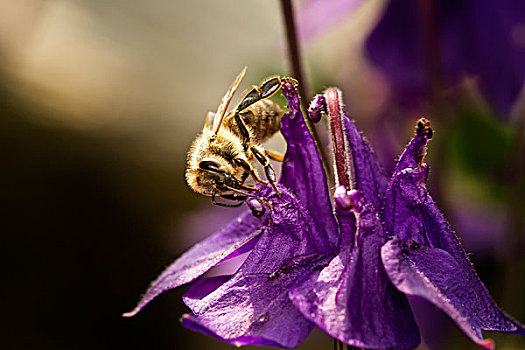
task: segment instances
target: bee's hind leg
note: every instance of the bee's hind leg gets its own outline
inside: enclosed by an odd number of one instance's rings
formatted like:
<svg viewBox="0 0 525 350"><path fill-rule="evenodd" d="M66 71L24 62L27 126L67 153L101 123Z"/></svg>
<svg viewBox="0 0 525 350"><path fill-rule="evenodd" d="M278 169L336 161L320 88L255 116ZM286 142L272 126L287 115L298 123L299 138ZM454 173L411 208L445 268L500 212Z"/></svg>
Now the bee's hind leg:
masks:
<svg viewBox="0 0 525 350"><path fill-rule="evenodd" d="M275 184L276 180L276 175L274 170L269 161L268 157L254 146L253 145L250 149L252 153L257 160L263 167L265 171L266 177L276 192L276 193L280 195L281 193L277 188Z"/></svg>
<svg viewBox="0 0 525 350"><path fill-rule="evenodd" d="M274 76L269 78L263 82L260 86L255 86L244 96L239 104L236 109L236 114L241 112L251 105L263 99L270 97L276 93L281 87L285 82L290 82L294 84L294 85L298 84L296 80L292 78L286 77L282 78L278 76Z"/></svg>

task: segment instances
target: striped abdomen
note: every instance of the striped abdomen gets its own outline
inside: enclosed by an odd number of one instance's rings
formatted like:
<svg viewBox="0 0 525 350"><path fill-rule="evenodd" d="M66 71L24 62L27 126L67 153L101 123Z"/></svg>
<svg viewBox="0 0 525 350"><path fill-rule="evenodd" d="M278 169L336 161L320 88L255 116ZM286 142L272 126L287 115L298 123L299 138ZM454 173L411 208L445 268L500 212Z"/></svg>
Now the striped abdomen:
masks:
<svg viewBox="0 0 525 350"><path fill-rule="evenodd" d="M283 112L279 105L270 100L261 100L250 106L240 113L246 125L250 130L252 138L252 142L259 143L268 139L276 133L280 128L280 122ZM226 117L225 123L233 132L239 135L239 131L235 123L234 118L230 118Z"/></svg>

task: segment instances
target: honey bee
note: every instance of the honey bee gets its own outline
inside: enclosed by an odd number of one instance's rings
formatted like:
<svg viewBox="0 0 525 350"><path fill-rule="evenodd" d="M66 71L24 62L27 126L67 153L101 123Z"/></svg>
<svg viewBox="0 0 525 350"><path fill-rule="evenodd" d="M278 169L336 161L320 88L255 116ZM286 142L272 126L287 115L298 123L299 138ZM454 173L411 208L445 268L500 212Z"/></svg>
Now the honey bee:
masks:
<svg viewBox="0 0 525 350"><path fill-rule="evenodd" d="M219 106L216 113L209 112L206 118L202 132L196 137L189 150L187 159L186 180L191 189L198 193L211 197L214 204L223 206L234 207L241 205L248 197L254 197L251 193L256 188L244 183L250 175L258 183L267 184L259 176L251 161L255 159L264 167L266 178L278 194L279 192L275 186L276 176L274 170L268 159L282 161L284 157L277 153L265 150L261 144L280 130L280 122L283 112L279 105L272 101L267 99L278 91L285 82L297 83L293 78L275 76L266 79L263 83L248 90L235 108L227 112L228 107L246 71L246 66L236 78L228 89ZM234 204L217 201L217 197L238 202Z"/></svg>

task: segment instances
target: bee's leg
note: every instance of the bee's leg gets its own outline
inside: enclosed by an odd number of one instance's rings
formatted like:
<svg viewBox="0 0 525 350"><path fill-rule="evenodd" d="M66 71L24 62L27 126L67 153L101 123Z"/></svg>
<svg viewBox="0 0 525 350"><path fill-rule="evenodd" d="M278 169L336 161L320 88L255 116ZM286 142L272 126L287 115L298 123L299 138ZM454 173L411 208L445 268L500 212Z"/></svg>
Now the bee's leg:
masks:
<svg viewBox="0 0 525 350"><path fill-rule="evenodd" d="M234 114L234 118L239 128L239 130L244 140L244 145L245 151L247 150L247 146L251 143L251 139L250 134L246 125L243 119L242 118L239 114Z"/></svg>
<svg viewBox="0 0 525 350"><path fill-rule="evenodd" d="M250 163L245 160L241 158L237 158L233 160L237 165L243 168L245 172L249 173L254 179L257 182L266 185L266 182L265 182L258 177L258 175L253 167Z"/></svg>
<svg viewBox="0 0 525 350"><path fill-rule="evenodd" d="M246 185L242 184L232 188L234 188L245 191L260 191L260 190L250 185Z"/></svg>
<svg viewBox="0 0 525 350"><path fill-rule="evenodd" d="M266 150L265 151L266 155L271 159L272 159L276 161L283 162L284 160L284 155L277 152Z"/></svg>
<svg viewBox="0 0 525 350"><path fill-rule="evenodd" d="M240 182L242 183L240 184L244 184L244 183L247 179L250 174L250 173L245 171L241 176Z"/></svg>
<svg viewBox="0 0 525 350"><path fill-rule="evenodd" d="M268 157L254 146L253 145L250 149L252 153L259 163L263 166L265 171L266 177L276 192L280 195L280 191L277 188L275 184L276 180L276 177L275 172L269 161Z"/></svg>
<svg viewBox="0 0 525 350"><path fill-rule="evenodd" d="M281 87L281 83L278 77L269 80L262 84L261 87L254 86L243 98L235 110L237 115L251 105L265 98L269 97L275 93Z"/></svg>
<svg viewBox="0 0 525 350"><path fill-rule="evenodd" d="M217 194L215 188L212 192L212 202L214 205L226 207L238 207L240 206L246 201L247 197L245 196L239 196L235 194L230 194L222 195L224 194L218 195L222 198L233 201L235 201L238 203L232 204L217 201Z"/></svg>
<svg viewBox="0 0 525 350"><path fill-rule="evenodd" d="M256 195L248 192L244 189L244 186L241 188L232 187L227 185L224 185L224 188L228 190L233 192L238 195L239 194L245 197L256 197ZM253 190L255 190L254 188Z"/></svg>
<svg viewBox="0 0 525 350"><path fill-rule="evenodd" d="M262 99L268 98L277 92L281 87L284 82L290 82L296 85L299 83L295 79L287 77L282 78L278 76L272 77L264 81L259 87L255 86L245 95L239 104L236 109L236 114L241 112L251 105L257 102Z"/></svg>
<svg viewBox="0 0 525 350"><path fill-rule="evenodd" d="M242 98L242 99L236 109L236 113L234 114L237 114L241 112L251 105L257 102L263 98L262 93L259 87L255 86Z"/></svg>

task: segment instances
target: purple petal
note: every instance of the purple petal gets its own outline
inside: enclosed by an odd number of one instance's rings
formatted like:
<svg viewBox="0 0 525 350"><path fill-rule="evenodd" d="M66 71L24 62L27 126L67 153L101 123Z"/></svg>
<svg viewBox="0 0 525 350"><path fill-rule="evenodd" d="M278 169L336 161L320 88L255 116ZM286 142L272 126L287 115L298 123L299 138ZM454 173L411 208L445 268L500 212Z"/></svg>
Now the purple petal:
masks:
<svg viewBox="0 0 525 350"><path fill-rule="evenodd" d="M385 235L379 218L370 204L365 204L362 212L357 214L357 233L355 228L356 220L353 214L338 209L337 213L343 238L340 252L324 269L316 272L295 285L290 292L290 298L302 314L334 338L353 346L380 349L387 348L410 349L416 347L420 341L418 330L406 297L392 285L381 263L380 250L385 240Z"/></svg>
<svg viewBox="0 0 525 350"><path fill-rule="evenodd" d="M370 146L354 123L345 115L343 119L343 123L345 131L352 154L354 169L354 176L355 188L364 194L367 199L376 209L380 210L383 206L384 198L388 184L388 180L374 150Z"/></svg>
<svg viewBox="0 0 525 350"><path fill-rule="evenodd" d="M278 347L284 347L284 345L275 342L264 338L253 335L245 336L241 336L237 338L233 339L226 339L221 337L214 333L204 326L202 324L204 320L198 318L192 314L184 314L181 320L183 326L191 330L205 334L238 347L245 345L262 345Z"/></svg>
<svg viewBox="0 0 525 350"><path fill-rule="evenodd" d="M287 276L291 281L282 278L270 279L268 274L250 274L238 276L235 280L226 283L210 294L198 299L191 299L188 295L184 295L184 300L195 313L189 317L193 324L187 324L188 318L183 319L183 324L194 330L200 331L235 345L270 345L289 348L298 346L306 337L313 328L313 324L305 320L289 300L287 294L289 285L296 276ZM193 325L198 325L200 329L195 329Z"/></svg>
<svg viewBox="0 0 525 350"><path fill-rule="evenodd" d="M215 290L230 279L233 275L219 275L198 280L191 284L189 288L184 295L188 300L200 299L206 296Z"/></svg>
<svg viewBox="0 0 525 350"><path fill-rule="evenodd" d="M320 234L330 251L337 245L338 239L337 225L334 218L328 190L327 180L321 159L314 140L307 127L300 109L299 97L295 88L289 83L285 83L282 88L283 95L287 98L289 111L281 120L281 131L287 143L287 151L282 166L280 183L292 190L309 212L317 225Z"/></svg>
<svg viewBox="0 0 525 350"><path fill-rule="evenodd" d="M185 252L181 257L177 259L167 268L162 273L151 285L148 290L134 310L123 315L127 317L133 316L137 313L156 297L164 292L190 282L201 276L211 268L219 263L244 252L243 246L253 247L253 243L265 228L268 220L268 216L264 216L260 218L255 218L250 212L246 212L219 231L211 235Z"/></svg>
<svg viewBox="0 0 525 350"><path fill-rule="evenodd" d="M293 305L288 298L288 289L296 280L313 269L325 257L322 253L324 249L317 230L309 214L289 190L278 184L282 196L271 195L266 198L272 205L271 216L269 225L244 263L236 274L223 284L221 280L199 281L184 297L185 303L191 308L193 315L186 316L183 320L183 324L190 328L213 336L236 345L252 344L261 345L271 345L290 348L296 346L304 340L314 325L306 320ZM200 288L206 292L199 292Z"/></svg>
<svg viewBox="0 0 525 350"><path fill-rule="evenodd" d="M403 243L411 240L421 245L433 248L439 248L447 252L454 258L467 282L470 303L472 312L470 322L480 329L525 334L525 330L521 324L511 318L498 308L490 296L487 289L480 280L458 238L428 193L425 185L428 174L428 166L422 163L428 137L425 139L424 133L417 133L401 157L388 188L385 204L385 222L386 230L399 237ZM407 167L402 169L402 165Z"/></svg>
<svg viewBox="0 0 525 350"><path fill-rule="evenodd" d="M326 101L324 96L320 94L319 94L315 96L314 97L310 103L307 113L308 118L311 122L316 123L320 121L322 117L322 113L327 113L327 108Z"/></svg>
<svg viewBox="0 0 525 350"><path fill-rule="evenodd" d="M422 118L418 120L416 127L416 134L411 141L406 147L404 151L399 158L397 162L393 177L398 171L402 171L407 168L416 168L423 165L423 160L426 154L427 146L433 135L433 131L428 120Z"/></svg>
<svg viewBox="0 0 525 350"><path fill-rule="evenodd" d="M413 242L402 246L399 238L397 237L383 245L382 256L384 266L390 279L399 290L408 295L422 297L437 306L451 317L469 338L485 348L493 348L494 344L492 340L484 340L480 330L471 316L472 314L467 282L455 259L448 253L442 249L425 247Z"/></svg>

